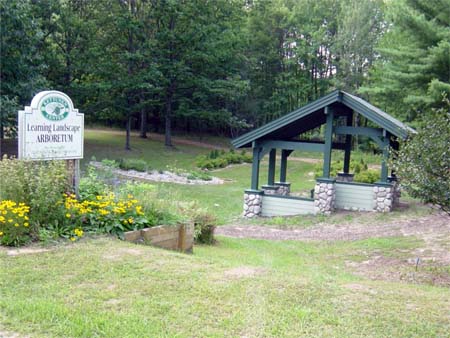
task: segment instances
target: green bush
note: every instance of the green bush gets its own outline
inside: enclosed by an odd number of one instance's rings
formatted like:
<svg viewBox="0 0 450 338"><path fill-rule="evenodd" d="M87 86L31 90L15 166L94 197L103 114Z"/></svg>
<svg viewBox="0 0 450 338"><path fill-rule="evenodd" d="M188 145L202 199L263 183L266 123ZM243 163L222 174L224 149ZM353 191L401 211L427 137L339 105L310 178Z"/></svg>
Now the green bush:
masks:
<svg viewBox="0 0 450 338"><path fill-rule="evenodd" d="M122 159L119 164L119 167L124 170L134 170L142 172L146 172L149 168L147 162L143 160L139 159Z"/></svg>
<svg viewBox="0 0 450 338"><path fill-rule="evenodd" d="M217 150L212 150L208 155L202 156L197 157L196 162L197 167L210 170L220 168L224 168L230 164L251 163L252 159L250 155L247 155L244 150L240 153L236 153L232 148L228 153L224 150L219 151Z"/></svg>
<svg viewBox="0 0 450 338"><path fill-rule="evenodd" d="M106 184L100 179L96 168L92 166L88 166L87 171L87 176L80 178L79 191L79 195L81 200L91 200L95 199L95 196L100 195L107 193L108 189Z"/></svg>
<svg viewBox="0 0 450 338"><path fill-rule="evenodd" d="M71 189L68 179L68 174L65 161L25 161L5 157L0 162L0 200L9 200L19 203L24 203L30 207L30 234L36 234L39 227L60 223L63 217L60 203L64 193Z"/></svg>
<svg viewBox="0 0 450 338"><path fill-rule="evenodd" d="M196 243L209 244L213 244L215 241L214 237L214 233L216 226L217 221L216 217L204 209L196 209L191 216L194 224L194 239Z"/></svg>
<svg viewBox="0 0 450 338"><path fill-rule="evenodd" d="M354 181L356 182L371 183L371 184L376 182L380 180L380 173L378 170L368 169L355 174L354 177Z"/></svg>
<svg viewBox="0 0 450 338"><path fill-rule="evenodd" d="M212 179L212 177L208 174L204 172L190 171L187 176L187 179L192 180L196 180L211 181Z"/></svg>
<svg viewBox="0 0 450 338"><path fill-rule="evenodd" d="M375 170L369 170L367 165L362 158L360 161L350 160L350 173L354 173L354 181L364 183L374 183L380 179L380 173ZM330 169L330 177L337 177L338 173L343 171L343 162L339 160L337 161L332 161ZM322 164L317 164L314 169L315 177L317 178L322 177L323 173L323 168Z"/></svg>

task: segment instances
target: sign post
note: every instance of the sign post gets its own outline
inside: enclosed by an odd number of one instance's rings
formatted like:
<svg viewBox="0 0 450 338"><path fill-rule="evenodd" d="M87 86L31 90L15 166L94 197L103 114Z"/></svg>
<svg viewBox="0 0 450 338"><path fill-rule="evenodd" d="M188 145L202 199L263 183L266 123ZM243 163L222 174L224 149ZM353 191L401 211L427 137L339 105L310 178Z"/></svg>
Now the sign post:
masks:
<svg viewBox="0 0 450 338"><path fill-rule="evenodd" d="M79 113L77 109L74 108L72 100L64 93L57 91L44 91L37 94L33 99L30 106L26 106L24 110L19 112L18 125L19 129L18 150L19 159L30 160L56 160L60 159L67 160L67 166L71 175L70 182L78 196L79 170L79 160L83 158L84 122L84 114Z"/></svg>

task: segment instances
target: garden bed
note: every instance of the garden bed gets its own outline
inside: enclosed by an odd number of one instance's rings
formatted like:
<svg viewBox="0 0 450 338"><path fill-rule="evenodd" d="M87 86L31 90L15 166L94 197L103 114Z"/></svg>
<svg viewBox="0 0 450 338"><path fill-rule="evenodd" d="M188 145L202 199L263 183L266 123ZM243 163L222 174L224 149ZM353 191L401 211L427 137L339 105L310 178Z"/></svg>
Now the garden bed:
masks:
<svg viewBox="0 0 450 338"><path fill-rule="evenodd" d="M109 168L115 175L126 178L131 179L143 181L148 181L161 182L181 184L192 185L219 185L224 183L224 180L212 176L210 180L192 179L189 178L189 173L179 174L169 171L159 171L155 170L148 172L144 172L133 170L125 170L118 168ZM90 164L97 168L105 169L108 167L99 162L91 161Z"/></svg>
<svg viewBox="0 0 450 338"><path fill-rule="evenodd" d="M180 224L176 226L168 225L159 226L133 231L125 232L124 236L126 241L137 243L147 243L160 248L175 250L187 253L192 253L194 240L194 226L191 224Z"/></svg>

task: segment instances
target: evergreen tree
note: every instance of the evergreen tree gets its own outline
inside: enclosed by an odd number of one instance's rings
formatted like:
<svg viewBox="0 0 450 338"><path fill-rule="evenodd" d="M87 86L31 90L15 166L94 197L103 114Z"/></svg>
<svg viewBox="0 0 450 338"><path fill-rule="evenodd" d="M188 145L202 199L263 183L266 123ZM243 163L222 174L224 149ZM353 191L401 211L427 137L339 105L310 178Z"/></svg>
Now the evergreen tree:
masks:
<svg viewBox="0 0 450 338"><path fill-rule="evenodd" d="M371 74L371 81L360 91L369 94L372 101L390 113L408 121L429 119L426 112L431 108L442 107L442 97L450 94L450 0L404 0L388 4L388 8L392 23L380 46L380 50L382 57Z"/></svg>

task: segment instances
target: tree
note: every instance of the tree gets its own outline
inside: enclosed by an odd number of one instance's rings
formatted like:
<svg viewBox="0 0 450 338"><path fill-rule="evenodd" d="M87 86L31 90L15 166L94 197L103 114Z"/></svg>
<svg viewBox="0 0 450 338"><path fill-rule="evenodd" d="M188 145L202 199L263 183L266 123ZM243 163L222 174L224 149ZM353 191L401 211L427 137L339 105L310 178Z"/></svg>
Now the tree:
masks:
<svg viewBox="0 0 450 338"><path fill-rule="evenodd" d="M442 107L442 93L450 94L450 17L449 12L450 0L404 0L388 3L388 17L392 19L388 32L382 40L379 49L382 56L371 74L371 79L361 92L369 94L373 102L385 110L407 121L428 120L427 112L434 108Z"/></svg>
<svg viewBox="0 0 450 338"><path fill-rule="evenodd" d="M17 108L29 104L34 94L41 89L46 87L47 82L42 74L45 64L39 51L40 41L40 37L43 33L40 28L39 21L33 15L33 8L31 2L26 0L0 1L1 35L1 40L0 49L1 53L0 62L0 139L4 137L4 132L15 134L17 122Z"/></svg>
<svg viewBox="0 0 450 338"><path fill-rule="evenodd" d="M336 86L340 89L352 92L357 92L359 88L365 81L374 61L378 58L378 54L375 50L376 45L385 32L387 25L384 19L383 6L383 0L351 0L340 2L340 13L338 18L336 39L331 47L336 59L336 76L335 78Z"/></svg>
<svg viewBox="0 0 450 338"><path fill-rule="evenodd" d="M427 203L431 203L439 206L445 211L450 214L450 104L446 100L447 108L429 114L430 118L426 124L422 127L416 135L411 135L409 140L400 144L400 149L393 164L397 175L401 180L401 184L411 196L418 198Z"/></svg>

